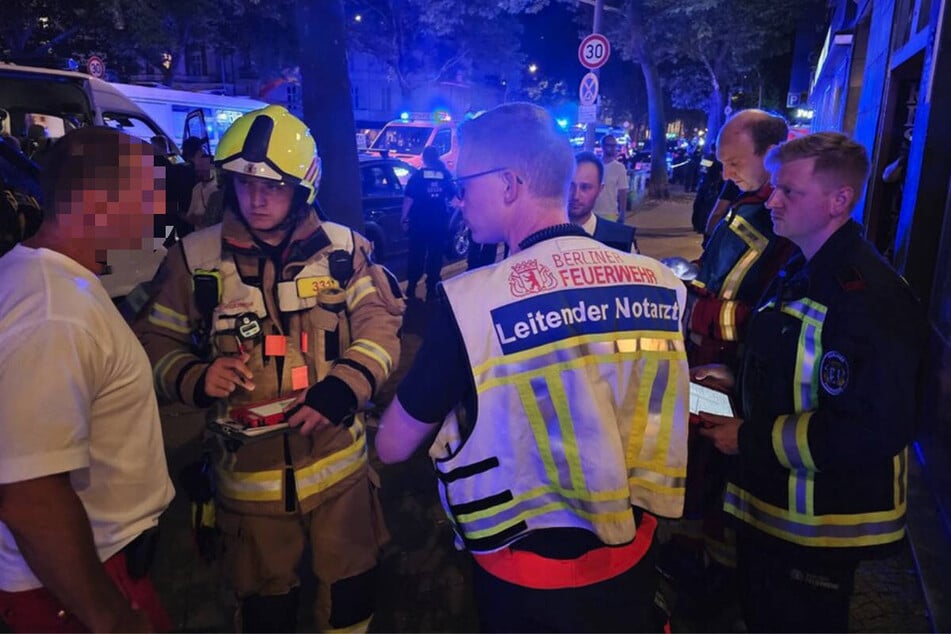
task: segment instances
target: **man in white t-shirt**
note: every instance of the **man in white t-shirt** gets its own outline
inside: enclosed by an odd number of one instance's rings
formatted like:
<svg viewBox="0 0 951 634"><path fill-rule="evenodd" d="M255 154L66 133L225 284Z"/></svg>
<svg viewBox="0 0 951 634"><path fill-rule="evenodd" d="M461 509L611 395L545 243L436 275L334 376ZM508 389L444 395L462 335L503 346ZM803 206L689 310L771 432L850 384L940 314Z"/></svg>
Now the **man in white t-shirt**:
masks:
<svg viewBox="0 0 951 634"><path fill-rule="evenodd" d="M597 216L624 223L626 214L628 186L627 168L617 159L618 153L618 141L613 135L605 135L601 141L601 145L603 156L604 178L604 187L596 202L594 212Z"/></svg>
<svg viewBox="0 0 951 634"><path fill-rule="evenodd" d="M138 248L152 235L153 215L164 211L164 177L147 143L107 128L81 128L62 137L47 155L41 180L45 202L43 222L36 234L0 257L0 585L0 625L15 631L146 631L167 629L171 626L146 572L154 552L157 520L174 495L165 460L160 422L148 358L98 279L109 249Z"/></svg>

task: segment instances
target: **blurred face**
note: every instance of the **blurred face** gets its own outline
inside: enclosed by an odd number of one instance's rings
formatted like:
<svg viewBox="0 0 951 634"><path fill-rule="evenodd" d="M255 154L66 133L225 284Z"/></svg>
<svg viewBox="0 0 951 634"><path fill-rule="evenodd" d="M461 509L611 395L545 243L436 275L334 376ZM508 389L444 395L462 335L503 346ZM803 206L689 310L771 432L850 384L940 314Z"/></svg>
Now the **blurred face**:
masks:
<svg viewBox="0 0 951 634"><path fill-rule="evenodd" d="M723 165L723 178L733 181L742 191L756 191L769 180L769 174L766 170L763 162L764 156L760 156L755 153L753 140L747 131L741 131L737 133L722 134L716 155Z"/></svg>
<svg viewBox="0 0 951 634"><path fill-rule="evenodd" d="M500 242L504 240L504 203L503 192L505 185L502 176L503 170L498 166L489 164L478 157L463 144L459 153L456 174L457 197L454 203L460 210L475 242L484 243Z"/></svg>
<svg viewBox="0 0 951 634"><path fill-rule="evenodd" d="M277 229L290 213L295 186L283 182L239 174L234 177L235 191L241 213L251 229L260 232L267 232Z"/></svg>
<svg viewBox="0 0 951 634"><path fill-rule="evenodd" d="M195 154L193 161L195 168L197 178L201 181L207 181L211 179L212 169L212 157L202 150L201 150Z"/></svg>
<svg viewBox="0 0 951 634"><path fill-rule="evenodd" d="M770 209L775 233L790 240L802 249L808 259L842 223L840 215L834 213L836 193L827 188L824 180L813 175L815 158L791 161L780 166L770 179L775 189L765 205Z"/></svg>
<svg viewBox="0 0 951 634"><path fill-rule="evenodd" d="M53 201L57 208L56 224L62 229L72 248L75 259L95 273L102 274L109 250L125 250L152 249L154 214L165 214L165 168L154 166L155 157L151 146L126 136L109 136L90 140L80 151L91 158L83 169L82 180L76 181L71 191L63 190ZM96 165L95 157L116 156L116 148L104 145L118 143L118 164Z"/></svg>
<svg viewBox="0 0 951 634"><path fill-rule="evenodd" d="M609 138L603 139L601 144L604 161L608 162L616 158L618 154L618 143L615 139Z"/></svg>
<svg viewBox="0 0 951 634"><path fill-rule="evenodd" d="M586 161L577 164L571 183L569 199L569 217L572 221L580 224L587 220L592 212L598 196L603 188L603 184L599 180L597 166Z"/></svg>

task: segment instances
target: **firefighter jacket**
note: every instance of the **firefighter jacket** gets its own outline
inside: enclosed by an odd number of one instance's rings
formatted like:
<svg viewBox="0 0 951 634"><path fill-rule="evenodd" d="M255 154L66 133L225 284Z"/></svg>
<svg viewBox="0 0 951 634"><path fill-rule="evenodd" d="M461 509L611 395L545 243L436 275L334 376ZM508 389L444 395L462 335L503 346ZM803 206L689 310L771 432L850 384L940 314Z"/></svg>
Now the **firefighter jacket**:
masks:
<svg viewBox="0 0 951 634"><path fill-rule="evenodd" d="M586 236L552 238L531 246L495 266L481 268L443 283L467 353L476 392L476 414L470 427L452 413L443 424L431 448L443 503L460 539L457 544L477 553L497 551L533 530L560 527L582 528L595 534L607 545L632 542L635 532L632 504L662 516L677 517L682 513L686 467L688 375L681 323L686 290L667 268L650 258L615 251Z"/></svg>
<svg viewBox="0 0 951 634"><path fill-rule="evenodd" d="M215 356L239 354L239 345L251 356L247 363L253 375L255 390L237 389L229 399L215 403L210 416L226 415L229 408L267 401L308 387L317 387L325 406L317 409L332 421L361 408L398 363L398 335L404 303L396 282L384 268L368 260L369 242L343 226L320 221L311 207L296 225L282 253L267 253L234 212L227 210L222 223L194 233L170 250L157 281L157 293L150 309L136 327L153 364L157 390L162 398L200 407L211 404L203 389L203 374ZM219 446L216 475L219 500L236 512L268 514L311 509L367 474L367 452L363 426L358 417L352 426L330 425L304 436L294 432L246 444L235 451ZM207 326L212 352L206 357L197 355L194 344L205 322L197 302L201 275L220 277L220 296ZM331 274L330 258L343 259L350 276L337 282ZM261 333L249 339L240 340L241 328L257 319Z"/></svg>
<svg viewBox="0 0 951 634"><path fill-rule="evenodd" d="M725 511L775 547L806 547L801 553L862 555L898 541L904 536L907 480L907 446L912 439L926 324L919 306L909 287L860 235L860 225L851 221L832 235L808 263L800 254L792 259L751 321L739 384L744 422L739 429L739 467L726 490Z"/></svg>
<svg viewBox="0 0 951 634"><path fill-rule="evenodd" d="M773 190L768 183L756 191L742 194L733 204L722 221L715 228L701 258L698 276L688 287L691 297L691 307L687 329L694 338L714 342L736 342L740 340L746 321L775 275L796 249L789 241L774 234L770 214L765 204ZM702 362L720 361L732 364L733 358L706 359Z"/></svg>

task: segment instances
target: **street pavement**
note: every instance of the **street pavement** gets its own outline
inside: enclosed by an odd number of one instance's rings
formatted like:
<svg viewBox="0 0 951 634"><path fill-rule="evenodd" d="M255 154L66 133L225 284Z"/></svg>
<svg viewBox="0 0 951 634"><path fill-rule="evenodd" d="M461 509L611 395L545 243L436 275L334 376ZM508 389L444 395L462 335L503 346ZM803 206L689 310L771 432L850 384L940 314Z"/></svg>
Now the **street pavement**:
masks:
<svg viewBox="0 0 951 634"><path fill-rule="evenodd" d="M479 629L469 582L469 559L453 548L451 530L438 502L434 476L424 448L403 465L382 466L371 449L371 461L382 477L382 503L393 539L383 552L379 597L371 632L467 632ZM162 519L162 538L153 577L178 631L234 631L234 600L220 581L218 564L199 561L191 542L188 504L179 493ZM907 548L893 558L862 564L858 569L850 630L857 632L932 632L924 598L911 551ZM690 227L692 196L677 193L665 201L642 201L626 220L638 228L637 236L642 253L659 258L675 255L693 258L700 253L700 238ZM183 465L199 457L202 414L177 405L163 407L163 426L170 469L174 478ZM664 584L665 596L673 611L672 624L675 632L745 631L728 606L721 610L721 620L706 620L693 595L674 584ZM419 347L431 316L431 305L421 300L410 300L405 318L400 365L378 395L376 404L379 409L387 404ZM312 629L307 605L301 607L299 630ZM445 267L444 278L463 271L464 261ZM912 460L911 487L920 486L920 472ZM304 597L314 581L304 572ZM375 428L375 419L368 420L371 447Z"/></svg>

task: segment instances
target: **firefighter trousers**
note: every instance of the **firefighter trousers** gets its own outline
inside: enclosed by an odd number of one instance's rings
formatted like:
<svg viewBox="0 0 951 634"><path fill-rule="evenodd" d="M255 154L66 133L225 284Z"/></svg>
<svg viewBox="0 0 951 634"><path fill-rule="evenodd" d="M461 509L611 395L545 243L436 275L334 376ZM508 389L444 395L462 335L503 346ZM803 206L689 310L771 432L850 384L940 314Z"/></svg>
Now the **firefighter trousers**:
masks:
<svg viewBox="0 0 951 634"><path fill-rule="evenodd" d="M376 475L371 473L371 480L360 481L311 511L268 516L237 514L223 507L218 510L217 520L222 533L222 567L225 578L247 611L274 601L260 601L260 597L296 596L300 581L297 570L308 544L310 548L310 564L317 580L313 622L319 631L345 630L350 631L364 630L372 618L380 547L389 540L377 494ZM268 615L245 615L245 621L259 622Z"/></svg>

